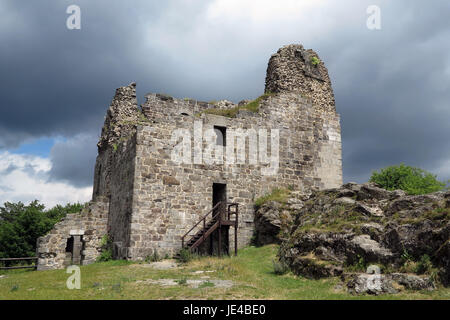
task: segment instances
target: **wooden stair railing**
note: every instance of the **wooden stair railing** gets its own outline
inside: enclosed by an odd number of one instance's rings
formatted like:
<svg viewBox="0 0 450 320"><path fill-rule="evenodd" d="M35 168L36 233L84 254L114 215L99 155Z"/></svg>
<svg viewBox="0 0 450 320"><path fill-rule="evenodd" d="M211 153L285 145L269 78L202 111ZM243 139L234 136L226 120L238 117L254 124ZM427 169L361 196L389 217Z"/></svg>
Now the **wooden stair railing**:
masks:
<svg viewBox="0 0 450 320"><path fill-rule="evenodd" d="M237 238L238 216L238 203L226 203L227 207L226 213L223 211L225 202L219 202L206 214L188 231L181 237L182 243L182 248L186 248L191 251L199 246L217 229L221 230L223 226L227 227L231 226L235 226L235 253L237 256ZM187 241L185 240L193 230L201 224L202 226L200 230ZM221 254L221 236L222 238L221 232L219 232L219 257ZM235 219L231 220L231 215L235 215ZM208 220L210 213L213 217L209 220ZM232 206L236 210L231 211Z"/></svg>

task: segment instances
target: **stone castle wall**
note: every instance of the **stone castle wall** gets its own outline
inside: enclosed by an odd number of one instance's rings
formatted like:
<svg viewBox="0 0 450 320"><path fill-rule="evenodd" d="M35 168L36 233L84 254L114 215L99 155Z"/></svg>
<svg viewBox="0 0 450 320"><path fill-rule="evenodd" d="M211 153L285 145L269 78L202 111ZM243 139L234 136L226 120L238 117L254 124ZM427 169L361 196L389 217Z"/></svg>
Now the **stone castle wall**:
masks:
<svg viewBox="0 0 450 320"><path fill-rule="evenodd" d="M258 113L242 109L233 118L207 113L208 109L230 109L239 106L226 100L214 104L190 99L178 99L160 94L148 94L142 109L138 108L136 98L136 87L134 83L118 89L108 110L98 147L99 152L95 169L93 201L102 204L106 201L110 207L103 207L102 217L107 215L107 223L99 226L101 235L106 231L114 241L114 258L143 259L156 251L159 255L174 254L181 248L181 236L212 208L213 183L227 184L227 201L239 203L240 220L238 232L238 244L241 248L249 243L254 231L254 200L277 187L291 188L302 191L335 187L342 185L340 125L334 104L334 97L327 71L323 63L313 64L312 57L318 57L312 50L304 50L301 45L291 45L282 48L270 58L266 80L266 90L269 94L260 99ZM240 162L236 158L234 164L224 163L211 163L212 156L206 156L201 162L191 154L189 163L176 163L172 158L173 150L180 146L181 137L173 138L174 132L182 130L191 151L205 150L208 146L202 135L215 126L225 127L227 131L227 145L221 149L224 155L234 139L230 132L242 130L235 139L244 138L246 133L253 139L252 133L258 134L260 129L267 129L268 156L276 154L270 141L272 132L279 131L279 152L278 167L274 175L263 174L264 170L273 167L274 163L261 163L259 156L260 144L256 143L256 152L249 145L249 137L245 141L245 160ZM40 244L40 250L45 251L50 247L59 246L64 237L53 235ZM56 234L66 234L70 224L86 225L82 217L80 221L71 218L55 229ZM234 230L230 227L229 244L233 246ZM61 265L62 254L58 251L58 260L54 265ZM248 100L238 103L243 106ZM97 249L95 242L92 247Z"/></svg>
<svg viewBox="0 0 450 320"><path fill-rule="evenodd" d="M72 237L79 239L81 247L81 255L78 260L82 265L93 263L100 254L100 245L102 237L107 234L107 226L109 202L104 199L98 198L96 202L92 202L84 209L79 213L69 214L54 226L54 227L45 237L40 237L37 242L38 270L42 270L62 268L72 263L70 254L66 250L68 240Z"/></svg>
<svg viewBox="0 0 450 320"><path fill-rule="evenodd" d="M130 139L125 142L119 144L116 150L111 151L112 163L112 167L111 171L115 174L111 174L110 199L110 204L108 224L108 229L114 244L115 255L119 258L126 258L126 253L121 248L129 246L130 236L130 229L133 211L133 191L135 180L136 137L134 134Z"/></svg>
<svg viewBox="0 0 450 320"><path fill-rule="evenodd" d="M227 183L228 201L240 203L240 223L238 233L238 245L242 247L248 244L253 233L254 226L253 205L255 199L270 192L275 187L291 187L301 190L316 188L336 187L342 184L340 131L339 116L334 112L325 112L297 93L293 92L286 92L267 97L261 103L258 113L243 111L235 119L203 113L197 114L195 109L189 109L187 101L171 98L169 105L166 97L150 95L142 111L152 124L137 126L135 178L133 194L134 201L131 225L131 237L128 257L132 259L140 258L150 255L155 249L160 254L172 254L179 250L181 236L197 222L212 206L212 183ZM234 129L267 129L269 140L271 129L278 129L280 133L279 168L276 174L266 176L261 174L261 165L249 164L249 140L246 141L246 158L244 164L175 164L171 159L171 153L178 141L171 141L172 135L176 130L185 129L190 133L192 151L195 147L194 134L195 123L201 123L204 132L215 125L226 127L228 131ZM230 244L233 244L233 230L230 230ZM207 147L203 141L202 148ZM227 136L227 144L231 142Z"/></svg>

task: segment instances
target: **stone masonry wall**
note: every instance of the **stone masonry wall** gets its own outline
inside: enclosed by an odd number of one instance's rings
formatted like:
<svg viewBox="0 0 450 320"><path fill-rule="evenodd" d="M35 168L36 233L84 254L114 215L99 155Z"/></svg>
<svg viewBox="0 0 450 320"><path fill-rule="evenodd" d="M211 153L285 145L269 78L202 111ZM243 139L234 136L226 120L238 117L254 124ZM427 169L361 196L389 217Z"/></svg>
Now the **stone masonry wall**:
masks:
<svg viewBox="0 0 450 320"><path fill-rule="evenodd" d="M82 243L81 260L81 264L86 265L94 262L100 253L100 242L102 238L106 233L108 205L108 201L99 198L96 202L92 202L80 213L69 214L54 226L54 227L47 235L40 237L37 242L38 270L42 270L62 268L70 264L70 259L67 261L66 247L68 239L72 236L81 236Z"/></svg>
<svg viewBox="0 0 450 320"><path fill-rule="evenodd" d="M226 183L228 201L240 203L240 223L238 233L238 243L240 247L247 245L253 233L253 204L255 199L269 192L276 187L293 187L300 190L305 190L313 187L322 189L329 186L336 187L342 183L339 115L331 111L325 112L296 92L284 92L267 98L261 102L259 113L243 111L235 118L230 118L206 114L197 114L186 109L186 101L171 98L171 103L168 107L166 96L162 99L155 95L148 95L149 99L143 107L143 112L152 124L137 127L136 168L130 245L128 257L133 259L146 257L156 250L161 254L173 254L180 248L182 235L192 226L212 207L212 183ZM279 169L276 175L268 176L261 175L261 165L249 164L249 149L247 140L246 153L246 163L230 165L186 164L175 164L171 159L171 153L175 145L171 138L173 131L182 128L187 129L191 134L191 145L194 149L194 123L201 121L203 130L212 129L214 125L225 126L227 130L234 129L266 128L270 137L270 129L280 129L280 154ZM233 246L233 230L230 228L230 246Z"/></svg>
<svg viewBox="0 0 450 320"><path fill-rule="evenodd" d="M135 180L136 137L135 134L127 140L120 143L116 149L110 150L111 165L110 188L110 203L108 225L108 231L114 246L114 254L115 258L126 258L127 253L125 248L129 246L130 236L131 217L133 212L133 191Z"/></svg>
<svg viewBox="0 0 450 320"><path fill-rule="evenodd" d="M244 105L250 101L241 101L238 105L226 100L210 103L189 99L178 99L162 94L148 94L141 110L137 105L135 83L117 89L107 113L98 146L99 153L95 168L92 209L88 215L70 215L39 241L38 249L40 269L63 266L65 257L64 248L71 230L83 230L84 252L83 263L93 262L98 253L98 241L106 232L113 238L115 258L143 259L157 251L160 256L174 254L181 248L181 236L212 208L213 183L227 184L227 201L239 203L238 246L242 247L249 243L254 231L254 200L278 187L291 188L301 191L338 187L342 184L342 165L339 115L336 113L331 83L323 62L313 63L318 54L299 45L290 45L282 48L270 58L266 79L266 91L271 93L260 100L258 113L241 109L234 118L206 113L207 109L229 109ZM205 132L215 126L227 127L227 147L221 147L223 153L240 138L245 139L245 160L235 159L235 164L210 162L215 153L200 160L191 154L189 163L175 163L171 156L174 149L180 146L181 136L176 140L171 139L175 131L182 129L191 151L205 150L207 144L202 138ZM276 153L270 141L272 132L279 131L279 150L278 167L273 175L262 174L277 162L260 163L260 144L255 142L256 150L249 146L249 135L258 134L260 129L266 129L268 158ZM230 250L234 244L234 230L230 227L229 238ZM243 130L234 137L230 134L234 130Z"/></svg>

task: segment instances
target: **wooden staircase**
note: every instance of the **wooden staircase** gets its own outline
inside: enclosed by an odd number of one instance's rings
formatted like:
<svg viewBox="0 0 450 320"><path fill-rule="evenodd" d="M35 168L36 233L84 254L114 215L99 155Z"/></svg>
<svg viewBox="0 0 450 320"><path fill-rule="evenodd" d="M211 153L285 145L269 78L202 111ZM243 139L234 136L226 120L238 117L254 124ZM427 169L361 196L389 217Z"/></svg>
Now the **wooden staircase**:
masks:
<svg viewBox="0 0 450 320"><path fill-rule="evenodd" d="M218 235L218 253L221 257L222 249L222 234L221 230L224 228L234 227L235 231L234 233L235 237L235 255L237 255L237 239L238 217L238 203L229 203L222 201L219 202L205 215L187 232L182 237L182 247L192 252L196 249L210 237L215 230L219 230ZM195 234L191 236L192 231L197 228L200 228ZM231 218L234 214L234 219Z"/></svg>

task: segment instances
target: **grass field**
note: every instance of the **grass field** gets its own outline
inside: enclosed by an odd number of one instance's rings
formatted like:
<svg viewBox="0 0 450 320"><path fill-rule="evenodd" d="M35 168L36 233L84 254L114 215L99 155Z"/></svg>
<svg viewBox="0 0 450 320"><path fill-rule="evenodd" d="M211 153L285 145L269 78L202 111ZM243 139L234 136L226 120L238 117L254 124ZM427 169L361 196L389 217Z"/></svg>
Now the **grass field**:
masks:
<svg viewBox="0 0 450 320"><path fill-rule="evenodd" d="M194 260L175 269L161 270L156 270L144 264L122 261L114 261L99 263L81 267L81 289L68 290L66 286L66 281L70 275L64 270L36 271L17 270L0 272L0 299L450 299L450 288L439 288L432 292L404 292L400 294L385 296L362 296L356 297L346 293L343 289L335 289L340 279L309 280L289 273L284 275L275 275L272 262L275 258L277 247L273 245L258 248L254 247L248 247L240 250L237 257L227 257L223 258L207 257ZM175 279L179 284L167 287L143 281L150 279ZM220 288L213 285L210 280L232 280L234 285L230 288ZM197 288L191 288L185 280L200 279L206 276L211 278ZM211 271L201 273L195 271Z"/></svg>

